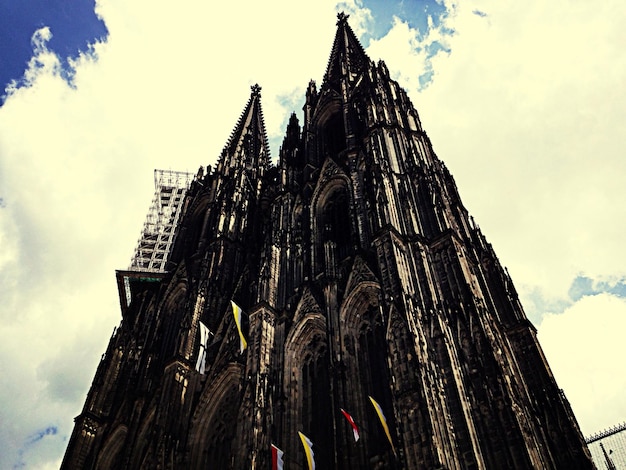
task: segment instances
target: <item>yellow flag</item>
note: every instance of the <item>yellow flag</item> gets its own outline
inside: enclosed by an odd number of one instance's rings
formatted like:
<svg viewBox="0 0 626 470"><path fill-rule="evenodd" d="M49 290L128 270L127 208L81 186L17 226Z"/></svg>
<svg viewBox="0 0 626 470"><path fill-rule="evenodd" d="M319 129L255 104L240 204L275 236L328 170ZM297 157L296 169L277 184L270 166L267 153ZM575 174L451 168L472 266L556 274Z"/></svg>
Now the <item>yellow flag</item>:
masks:
<svg viewBox="0 0 626 470"><path fill-rule="evenodd" d="M300 432L298 432L303 445L308 464L308 470L315 470L314 451L313 453L312 445L313 445L310 439Z"/></svg>
<svg viewBox="0 0 626 470"><path fill-rule="evenodd" d="M235 302L231 300L231 304L235 320L239 335L240 339L240 352L243 353L247 346L247 342L243 334L241 326L242 322L242 310Z"/></svg>
<svg viewBox="0 0 626 470"><path fill-rule="evenodd" d="M386 435L390 443L395 455L395 448L393 444L388 426L387 422L381 407L371 396L368 396L374 407L384 429Z"/></svg>

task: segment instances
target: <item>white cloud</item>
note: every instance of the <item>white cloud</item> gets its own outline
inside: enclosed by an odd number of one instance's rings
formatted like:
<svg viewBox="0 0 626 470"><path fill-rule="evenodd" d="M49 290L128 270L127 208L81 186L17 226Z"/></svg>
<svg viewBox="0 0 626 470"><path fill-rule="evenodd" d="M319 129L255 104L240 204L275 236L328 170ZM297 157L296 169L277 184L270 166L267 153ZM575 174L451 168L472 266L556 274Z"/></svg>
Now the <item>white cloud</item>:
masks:
<svg viewBox="0 0 626 470"><path fill-rule="evenodd" d="M26 78L32 86L13 90L0 112L0 298L0 358L12 380L0 390L0 441L9 443L0 458L0 467L11 466L28 437L52 424L60 430L54 439L66 439L112 329L119 321L114 269L126 268L151 198L153 168L195 171L198 166L214 162L249 96L249 85L260 82L269 137L280 142L294 96L302 96L310 78L322 80L335 31L335 2L329 0L311 5L299 1L228 2L218 5L192 0L178 6L144 0L99 0L97 8L111 35L78 59L72 88L59 77L58 59L45 48L50 32L41 29L35 41L35 58ZM427 41L444 40L452 51L432 57L433 83L419 94L417 80L429 63L411 35L417 34L399 19L387 38L371 43L371 59L382 58L409 90L436 151L455 175L461 195L523 293L538 289L548 298L563 297L577 273L621 277L626 266L622 240L625 195L621 179L625 172L621 136L625 115L624 9L616 2L601 4L559 1L544 3L537 1L517 5L485 1L455 6L445 24L457 32L450 37L433 28ZM371 13L354 0L350 21L356 29L367 26ZM39 469L56 460L36 454L43 444L33 444L23 458ZM82 385L82 391L65 393L59 377ZM549 350L552 339L542 331L542 342ZM488 13L484 18L472 13L475 9ZM58 460L65 444L57 442ZM74 357L82 352L80 368Z"/></svg>
<svg viewBox="0 0 626 470"><path fill-rule="evenodd" d="M626 419L626 402L623 397L623 392L626 388L626 365L623 359L623 336L626 329L626 302L609 294L601 294L584 297L561 314L548 314L543 320L538 329L538 335L549 363L559 384L564 390L580 422L584 434L589 435L622 422Z"/></svg>
<svg viewBox="0 0 626 470"><path fill-rule="evenodd" d="M583 271L594 276L624 273L626 256L621 248L626 210L622 176L625 172L624 143L617 137L626 119L625 60L621 47L626 35L623 30L624 10L615 2L597 8L590 3L564 1L527 3L516 5L485 1L455 5L439 29L430 31L424 43L439 38L452 52L442 52L431 58L434 74L432 83L420 93L416 70L427 68L428 60L424 52L414 52L418 34L399 19L386 37L374 42L367 52L383 58L396 78L409 90L437 153L448 164L457 181L464 201L525 294L540 286L549 295L563 297L576 274ZM455 31L451 36L441 32L444 27ZM474 11L486 12L484 17Z"/></svg>
<svg viewBox="0 0 626 470"><path fill-rule="evenodd" d="M349 16L349 22L350 26L356 35L360 37L369 32L372 28L375 20L370 9L365 7L362 0L348 0L339 2L336 6L336 10L339 12L343 12Z"/></svg>
<svg viewBox="0 0 626 470"><path fill-rule="evenodd" d="M538 289L547 298L565 298L572 280L582 271L593 277L624 276L626 261L623 243L626 191L622 182L626 169L623 142L617 138L626 120L626 96L623 85L626 75L626 64L620 44L626 39L622 28L625 12L616 2L599 8L580 2L526 2L518 7L486 2L480 9L489 13L485 19L459 9L454 25L457 33L451 40L451 56L439 55L433 63L436 73L433 85L420 96L422 116L436 150L446 160L457 179L462 197L511 273L524 298ZM623 302L616 300L602 308L612 308L613 318L599 307L607 298L600 296L576 303L559 319L564 323L560 335L545 333L543 323L540 338L560 385L565 389L584 431L589 433L623 420L625 407L618 357L609 355L610 336L605 335L605 326L623 332ZM579 354L573 354L566 330L570 316L578 341ZM563 369L569 367L579 368L579 379L572 382ZM588 386L596 386L596 401L581 378L589 372ZM603 364L611 365L615 374L604 373Z"/></svg>
<svg viewBox="0 0 626 470"><path fill-rule="evenodd" d="M302 5L297 2L227 2L219 7L197 0L175 7L155 2L110 0L98 3L98 11L111 34L106 42L93 44L91 51L75 60L72 87L60 75L60 60L46 48L52 32L44 27L33 38L34 55L25 79L29 87L13 87L0 113L0 174L2 179L0 217L0 299L0 359L11 382L0 391L0 440L3 444L0 467L9 467L19 461L31 469L57 465L98 363L112 330L120 318L114 271L127 266L152 196L154 168L196 171L199 166L214 163L248 98L251 85L258 82L263 86L263 102L270 138L283 135L282 122L288 111L277 99L301 87L301 97L309 79L323 76L334 33L334 1L318 2L302 22ZM30 437L52 425L59 432L31 442ZM304 49L300 38L321 38Z"/></svg>
<svg viewBox="0 0 626 470"><path fill-rule="evenodd" d="M434 82L423 93L412 95L436 150L446 162L455 176L465 202L520 286L539 286L555 295L564 295L573 277L581 270L594 275L624 272L626 256L621 248L623 224L626 208L619 202L625 199L622 177L626 169L623 157L624 144L617 138L626 119L626 93L622 84L626 76L626 65L619 39L626 39L621 25L625 15L616 2L612 13L608 4L601 8L580 2L527 2L518 6L487 1L458 7L448 23L456 32L449 40L451 54L440 54L433 58ZM488 13L486 18L470 12L477 8Z"/></svg>
<svg viewBox="0 0 626 470"><path fill-rule="evenodd" d="M420 92L419 74L430 62L424 51L417 51L418 33L397 18L389 34L372 44L368 51L373 58L382 57L393 75L406 87L440 158L445 161L457 181L461 197L508 269L535 322L546 312L570 307L560 319L565 322L574 311L587 326L586 344L593 345L603 340L595 307L603 296L573 304L567 292L580 272L594 279L623 278L626 271L626 254L623 243L626 215L626 190L622 176L626 174L625 145L620 137L626 118L626 57L621 46L626 40L623 26L626 12L617 1L597 5L574 1L506 3L485 0L449 5L450 15L420 45L439 37L451 51L432 57L433 82ZM626 402L622 397L603 403L592 401L603 420L596 419L584 408L585 392L575 383L563 383L586 433L617 422ZM591 347L569 364L592 370L605 358L601 350ZM564 337L541 332L541 342L550 352L566 346ZM594 385L615 392L623 383L599 371ZM566 362L553 353L556 377ZM614 319L613 328L619 329L618 319ZM442 27L455 31L451 37Z"/></svg>

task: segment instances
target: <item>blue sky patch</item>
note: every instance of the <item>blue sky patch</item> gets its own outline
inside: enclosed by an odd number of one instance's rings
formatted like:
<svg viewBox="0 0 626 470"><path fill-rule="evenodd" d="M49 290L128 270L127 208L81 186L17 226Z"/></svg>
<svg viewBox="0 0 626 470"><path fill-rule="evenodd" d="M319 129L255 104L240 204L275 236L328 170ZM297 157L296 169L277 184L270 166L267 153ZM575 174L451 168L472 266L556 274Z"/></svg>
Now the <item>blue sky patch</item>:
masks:
<svg viewBox="0 0 626 470"><path fill-rule="evenodd" d="M547 298L537 286L525 295L523 301L524 309L529 319L536 325L540 324L543 316L548 313L560 314L584 297L589 296L593 296L606 293L622 299L626 299L626 278L620 278L615 280L605 281L598 281L588 276L583 275L579 275L572 282L567 294L567 298Z"/></svg>
<svg viewBox="0 0 626 470"><path fill-rule="evenodd" d="M25 445L27 446L32 445L40 441L47 436L52 435L56 435L58 432L58 428L55 426L49 426L45 428L40 430L39 430L27 438Z"/></svg>
<svg viewBox="0 0 626 470"><path fill-rule="evenodd" d="M14 469L26 468L26 464L23 459L25 452L48 436L56 436L58 433L58 427L50 425L46 427L39 430L27 437L22 447L18 452L19 460L11 467Z"/></svg>
<svg viewBox="0 0 626 470"><path fill-rule="evenodd" d="M546 313L563 313L572 303L569 299L559 298L553 298L546 296L542 290L537 286L535 286L524 295L522 303L526 314L530 321L535 325L541 324L543 317Z"/></svg>
<svg viewBox="0 0 626 470"><path fill-rule="evenodd" d="M419 45L414 48L418 52L425 49L427 61L425 68L418 78L419 90L427 88L434 78L434 71L429 59L441 52L450 54L451 50L445 43L437 41L425 42L431 29L437 29L442 36L451 36L455 34L454 29L445 26L444 21L450 13L444 5L434 0L419 1L415 0L404 0L397 2L390 2L386 0L363 0L363 6L369 8L374 19L371 30L360 39L363 45L367 48L371 39L379 39L388 34L394 23L394 17L398 18L412 29L417 31L416 38Z"/></svg>
<svg viewBox="0 0 626 470"><path fill-rule="evenodd" d="M364 47L368 47L370 38L379 39L387 34L393 25L393 20L394 16L399 18L408 23L411 28L418 30L420 34L420 38L424 37L428 31L428 16L432 18L433 27L437 28L441 25L441 20L447 16L448 12L445 6L433 0L405 0L398 2L390 2L387 0L364 0L363 6L370 9L376 20L373 24L373 28L368 37L362 38Z"/></svg>
<svg viewBox="0 0 626 470"><path fill-rule="evenodd" d="M20 81L33 54L31 39L34 33L41 28L47 26L53 34L47 45L49 50L55 52L59 57L63 68L62 75L70 83L73 74L68 59L78 57L80 53L89 51L89 45L107 37L108 33L105 25L95 14L95 0L32 0L26 1L0 0L0 96L4 95L5 87L13 80ZM4 101L4 97L0 97L0 103Z"/></svg>
<svg viewBox="0 0 626 470"><path fill-rule="evenodd" d="M419 85L421 90L427 87L432 81L434 75L434 71L431 65L425 72L418 77Z"/></svg>
<svg viewBox="0 0 626 470"><path fill-rule="evenodd" d="M585 296L591 296L606 293L613 295L620 298L626 298L626 278L623 278L612 281L597 281L587 276L579 275L573 281L568 292L569 297L574 301L578 301Z"/></svg>

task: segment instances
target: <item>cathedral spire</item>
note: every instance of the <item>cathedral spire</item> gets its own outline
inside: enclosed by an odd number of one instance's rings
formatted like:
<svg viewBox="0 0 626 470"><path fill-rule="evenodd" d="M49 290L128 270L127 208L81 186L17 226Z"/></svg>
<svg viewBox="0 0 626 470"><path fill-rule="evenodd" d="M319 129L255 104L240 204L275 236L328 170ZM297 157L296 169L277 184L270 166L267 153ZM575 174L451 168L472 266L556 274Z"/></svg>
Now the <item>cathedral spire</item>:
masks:
<svg viewBox="0 0 626 470"><path fill-rule="evenodd" d="M351 81L355 79L365 68L370 61L358 39L348 23L349 16L343 12L338 13L337 30L327 68L324 78L324 83L331 83L336 81L345 76Z"/></svg>
<svg viewBox="0 0 626 470"><path fill-rule="evenodd" d="M270 158L270 154L268 142L261 105L261 88L257 83L251 87L251 95L222 152L220 163L226 167L243 166L247 168L259 167L264 168L269 165Z"/></svg>
<svg viewBox="0 0 626 470"><path fill-rule="evenodd" d="M128 278L132 296L122 302L123 318L100 364L82 413L76 420L62 469L86 469L245 468L259 470L271 467L271 445L276 442L294 462L304 461L299 431L313 442L318 468L437 468L594 469L591 457L571 409L548 366L532 323L527 319L509 277L463 205L451 174L437 157L407 95L382 65L373 66L342 14L338 16L337 31L325 78L319 92L312 81L307 88L302 129L294 113L290 118L277 167L270 165L258 85L253 85L250 97L223 151L217 169L194 181L186 195L163 193L182 207L172 242L146 237L145 248L168 254L165 274ZM354 427L340 414L344 408L360 427L371 430L354 446ZM202 335L200 322L213 332L209 342ZM245 308L246 316L232 310L233 301Z"/></svg>

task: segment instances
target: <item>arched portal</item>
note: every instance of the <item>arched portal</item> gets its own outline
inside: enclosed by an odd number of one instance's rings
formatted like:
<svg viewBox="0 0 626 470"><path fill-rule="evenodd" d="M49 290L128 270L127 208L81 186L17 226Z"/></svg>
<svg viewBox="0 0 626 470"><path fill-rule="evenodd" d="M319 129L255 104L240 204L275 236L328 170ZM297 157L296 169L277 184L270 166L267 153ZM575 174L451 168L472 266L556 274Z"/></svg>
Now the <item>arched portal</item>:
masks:
<svg viewBox="0 0 626 470"><path fill-rule="evenodd" d="M231 446L234 440L241 399L240 392L243 371L241 365L232 363L207 387L202 396L192 423L189 447L190 451L189 464L189 469L231 469Z"/></svg>
<svg viewBox="0 0 626 470"><path fill-rule="evenodd" d="M387 321L384 317L380 304L380 286L374 281L362 281L347 296L341 308L340 314L345 355L343 359L346 370L346 395L351 401L345 405L351 407L365 430L363 444L365 455L360 458L365 458L368 467L384 466L390 463L391 447L369 397L373 397L382 408L393 435L394 423L391 383L388 358L389 348L386 337Z"/></svg>
<svg viewBox="0 0 626 470"><path fill-rule="evenodd" d="M332 393L325 319L320 313L309 313L295 324L287 339L285 355L285 376L289 378L290 398L286 418L288 448L301 462L306 469L301 445L298 438L298 431L302 432L313 441L316 450L315 457L318 468L333 468L334 445L333 438L333 414L331 394Z"/></svg>
<svg viewBox="0 0 626 470"><path fill-rule="evenodd" d="M125 425L120 425L111 434L99 453L96 465L96 470L114 470L123 467L122 456L123 458L122 451L126 438L128 429Z"/></svg>

